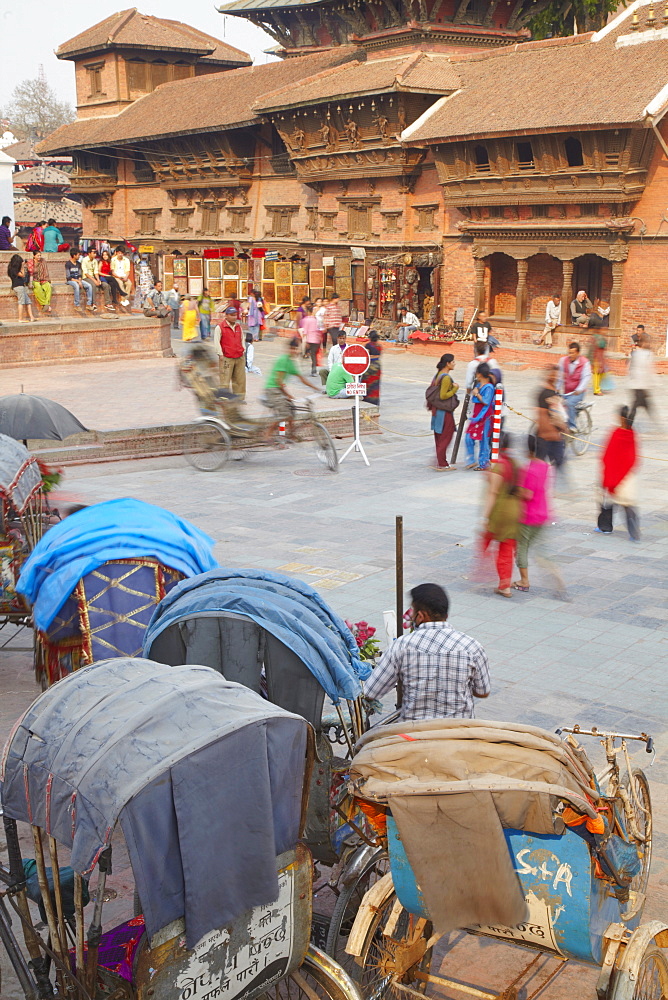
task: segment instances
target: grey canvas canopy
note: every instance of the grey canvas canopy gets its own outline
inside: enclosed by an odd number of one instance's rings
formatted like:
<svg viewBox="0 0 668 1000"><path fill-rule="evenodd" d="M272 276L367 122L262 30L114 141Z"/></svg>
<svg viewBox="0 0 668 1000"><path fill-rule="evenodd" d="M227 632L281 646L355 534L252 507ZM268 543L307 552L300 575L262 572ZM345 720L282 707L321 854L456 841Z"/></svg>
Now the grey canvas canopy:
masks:
<svg viewBox="0 0 668 1000"><path fill-rule="evenodd" d="M169 667L144 659L120 658L99 662L74 673L44 692L19 720L4 751L0 773L2 805L8 817L38 825L71 851L71 868L82 874L90 872L119 820L127 845L150 936L172 921L184 916L189 949L205 934L228 923L250 907L271 903L279 896L275 857L294 846L299 835L307 723L203 665Z"/></svg>
<svg viewBox="0 0 668 1000"><path fill-rule="evenodd" d="M264 670L270 701L301 715L317 727L320 722L324 693L335 703L342 699L354 699L362 692L360 682L370 675L370 666L360 660L356 641L346 624L330 609L317 592L303 582L276 572L225 568L220 567L181 582L158 604L145 635L143 651L146 656L167 663L204 663L258 692Z"/></svg>
<svg viewBox="0 0 668 1000"><path fill-rule="evenodd" d="M41 474L36 460L21 443L6 435L0 433L0 497L12 506L18 514L22 514L31 498L41 489L42 483Z"/></svg>

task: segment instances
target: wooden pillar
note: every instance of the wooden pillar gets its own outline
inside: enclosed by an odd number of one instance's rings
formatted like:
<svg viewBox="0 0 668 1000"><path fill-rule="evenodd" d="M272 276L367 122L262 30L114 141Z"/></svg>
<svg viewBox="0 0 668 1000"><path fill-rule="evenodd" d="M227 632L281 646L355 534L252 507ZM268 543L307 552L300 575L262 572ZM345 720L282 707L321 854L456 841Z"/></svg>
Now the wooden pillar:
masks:
<svg viewBox="0 0 668 1000"><path fill-rule="evenodd" d="M518 280L516 290L516 304L515 317L516 321L522 321L526 319L528 294L527 289L528 259L519 259L516 261Z"/></svg>
<svg viewBox="0 0 668 1000"><path fill-rule="evenodd" d="M566 326L571 325L570 304L573 294L572 284L574 265L572 260L562 260L563 277L561 295L561 325Z"/></svg>
<svg viewBox="0 0 668 1000"><path fill-rule="evenodd" d="M485 290L484 286L485 272L485 258L474 258L475 277L474 294L474 308L480 311L485 309Z"/></svg>
<svg viewBox="0 0 668 1000"><path fill-rule="evenodd" d="M609 327L617 330L621 328L622 316L622 290L623 268L623 261L612 261L612 286L610 300Z"/></svg>

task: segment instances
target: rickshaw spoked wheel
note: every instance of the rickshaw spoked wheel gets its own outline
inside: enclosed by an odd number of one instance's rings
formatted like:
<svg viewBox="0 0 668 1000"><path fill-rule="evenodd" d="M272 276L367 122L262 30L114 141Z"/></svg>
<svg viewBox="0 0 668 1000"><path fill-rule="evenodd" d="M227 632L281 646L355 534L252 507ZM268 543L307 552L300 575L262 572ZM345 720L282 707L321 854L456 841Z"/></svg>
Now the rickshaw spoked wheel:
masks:
<svg viewBox="0 0 668 1000"><path fill-rule="evenodd" d="M257 1000L314 1000L318 998L325 1000L361 1000L353 984L348 988L343 977L335 974L329 970L329 957L311 945L302 964L294 973L280 980L267 992L261 995Z"/></svg>
<svg viewBox="0 0 668 1000"><path fill-rule="evenodd" d="M668 941L668 930L663 922L653 921L640 925L634 932L615 969L612 985L607 995L607 1000L664 1000L668 995L668 958L664 949L657 945L656 939Z"/></svg>
<svg viewBox="0 0 668 1000"><path fill-rule="evenodd" d="M356 961L359 969L358 982L365 997L373 996L374 1000L393 997L397 1000L404 1000L405 995L392 987L393 978L402 959L402 948L407 946L415 918L401 907L398 918L394 912L395 906L400 907L396 893L392 892L378 908L370 924L362 954ZM420 992L425 992L427 983L415 976L415 972L428 974L431 966L433 948L428 948L412 966L399 977L402 982ZM420 936L427 942L433 933L431 923L424 923ZM390 919L394 924L391 935L384 934Z"/></svg>
<svg viewBox="0 0 668 1000"><path fill-rule="evenodd" d="M183 451L188 461L192 466L200 471L209 472L216 471L228 460L231 447L231 440L228 434L215 420L196 422L185 431L183 442Z"/></svg>
<svg viewBox="0 0 668 1000"><path fill-rule="evenodd" d="M389 860L385 851L381 849L372 856L356 878L349 884L342 887L333 910L325 950L358 982L362 970L353 957L344 951L354 921L365 894L378 880L389 871Z"/></svg>
<svg viewBox="0 0 668 1000"><path fill-rule="evenodd" d="M633 841L640 852L642 864L641 872L633 880L630 887L634 891L644 893L646 889L650 870L652 850L652 808L648 781L642 769L633 769L630 782L626 774L622 783L628 793L636 827L638 831L645 839L642 846ZM636 805L636 796L641 806Z"/></svg>

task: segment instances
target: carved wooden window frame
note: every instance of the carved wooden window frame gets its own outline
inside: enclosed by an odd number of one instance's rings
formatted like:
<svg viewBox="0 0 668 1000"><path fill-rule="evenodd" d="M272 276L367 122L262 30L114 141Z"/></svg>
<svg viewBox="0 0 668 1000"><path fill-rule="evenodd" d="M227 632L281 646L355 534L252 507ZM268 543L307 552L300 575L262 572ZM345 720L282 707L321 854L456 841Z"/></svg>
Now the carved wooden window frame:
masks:
<svg viewBox="0 0 668 1000"><path fill-rule="evenodd" d="M266 235L281 236L292 236L296 234L292 227L293 220L296 216L299 210L299 206L289 205L273 205L265 207L269 218L269 229Z"/></svg>
<svg viewBox="0 0 668 1000"><path fill-rule="evenodd" d="M133 210L137 220L137 224L136 235L149 236L156 235L158 231L158 221L162 213L162 208L152 208L148 209L143 209Z"/></svg>
<svg viewBox="0 0 668 1000"><path fill-rule="evenodd" d="M218 235L220 231L220 207L212 203L203 203L199 205L201 216L199 233L203 235Z"/></svg>
<svg viewBox="0 0 668 1000"><path fill-rule="evenodd" d="M176 233L187 233L192 231L191 220L196 209L193 208L170 209L172 216L172 231Z"/></svg>
<svg viewBox="0 0 668 1000"><path fill-rule="evenodd" d="M403 211L388 210L380 211L384 221L384 232L390 234L397 234L401 232L401 227L399 223L403 215Z"/></svg>
<svg viewBox="0 0 668 1000"><path fill-rule="evenodd" d="M252 209L249 205L248 207L227 207L227 211L229 219L228 231L231 233L245 233L249 232L248 221Z"/></svg>
<svg viewBox="0 0 668 1000"><path fill-rule="evenodd" d="M84 68L87 72L90 91L89 95L89 99L97 98L106 96L105 92L102 88L102 71L105 65L105 61L101 60L94 63L86 64Z"/></svg>
<svg viewBox="0 0 668 1000"><path fill-rule="evenodd" d="M428 204L430 205L413 206L414 211L417 213L417 219L415 227L415 231L423 232L432 231L439 228L435 217L439 207L438 204Z"/></svg>

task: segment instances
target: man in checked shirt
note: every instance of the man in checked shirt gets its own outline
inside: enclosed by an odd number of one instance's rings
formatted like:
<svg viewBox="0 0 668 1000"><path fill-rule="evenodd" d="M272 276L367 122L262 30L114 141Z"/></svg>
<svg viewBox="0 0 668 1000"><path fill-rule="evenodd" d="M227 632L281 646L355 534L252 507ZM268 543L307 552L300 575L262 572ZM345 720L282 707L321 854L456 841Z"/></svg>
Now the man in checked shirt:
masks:
<svg viewBox="0 0 668 1000"><path fill-rule="evenodd" d="M486 698L490 692L489 664L485 651L478 641L452 628L447 622L449 602L446 592L438 584L426 583L411 590L411 617L415 630L396 639L382 657L365 686L365 697L369 702L380 698L400 682L402 693L402 702L399 719L403 721L436 718L474 718L474 698Z"/></svg>

